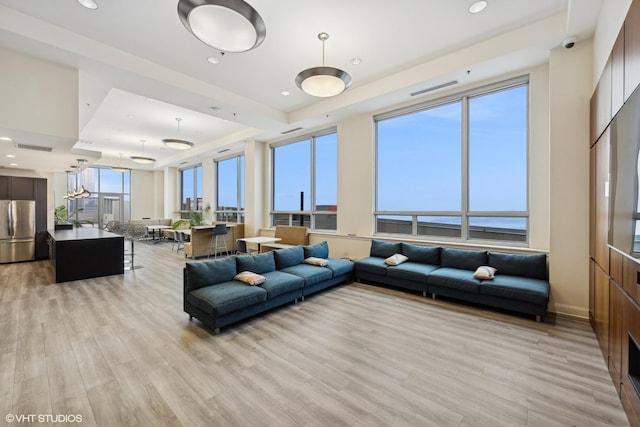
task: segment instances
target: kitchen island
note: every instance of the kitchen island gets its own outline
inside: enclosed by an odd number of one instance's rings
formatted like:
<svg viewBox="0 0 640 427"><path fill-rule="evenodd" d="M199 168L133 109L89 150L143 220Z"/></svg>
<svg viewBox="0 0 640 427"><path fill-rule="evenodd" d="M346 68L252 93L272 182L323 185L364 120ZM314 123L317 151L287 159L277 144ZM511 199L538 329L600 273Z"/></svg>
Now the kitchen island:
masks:
<svg viewBox="0 0 640 427"><path fill-rule="evenodd" d="M84 227L80 227L69 230L49 230L50 260L54 270L55 283L99 277L124 273L124 240L123 236L100 229Z"/></svg>

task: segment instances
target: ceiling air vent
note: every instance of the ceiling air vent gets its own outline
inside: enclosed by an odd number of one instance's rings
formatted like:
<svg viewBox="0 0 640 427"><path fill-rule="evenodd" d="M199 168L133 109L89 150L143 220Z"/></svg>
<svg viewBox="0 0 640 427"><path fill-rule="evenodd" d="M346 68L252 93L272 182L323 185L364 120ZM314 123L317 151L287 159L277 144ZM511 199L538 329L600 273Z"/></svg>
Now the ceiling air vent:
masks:
<svg viewBox="0 0 640 427"><path fill-rule="evenodd" d="M18 143L16 146L17 148L30 150L39 151L50 152L54 149L50 147L48 147L38 146Z"/></svg>
<svg viewBox="0 0 640 427"><path fill-rule="evenodd" d="M297 127L286 131L281 132L282 135L287 134L300 130L304 129L301 127Z"/></svg>
<svg viewBox="0 0 640 427"><path fill-rule="evenodd" d="M457 80L453 80L448 82L425 89L410 93L411 96L415 96L430 92L436 90L440 89L457 84L458 82Z"/></svg>

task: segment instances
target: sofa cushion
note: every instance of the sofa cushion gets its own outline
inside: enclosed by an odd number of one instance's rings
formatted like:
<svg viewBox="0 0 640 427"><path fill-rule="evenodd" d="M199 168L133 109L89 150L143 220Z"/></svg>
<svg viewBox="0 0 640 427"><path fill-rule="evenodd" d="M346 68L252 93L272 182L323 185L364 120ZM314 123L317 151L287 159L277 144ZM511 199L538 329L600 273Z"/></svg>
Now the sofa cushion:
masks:
<svg viewBox="0 0 640 427"><path fill-rule="evenodd" d="M267 298L267 291L259 286L250 286L237 282L232 281L218 284L219 285L204 287L193 291L187 294L187 300L192 304L209 314L216 317L243 309L244 308L265 302Z"/></svg>
<svg viewBox="0 0 640 427"><path fill-rule="evenodd" d="M521 276L543 280L547 280L547 262L545 254L516 254L489 252L488 259L488 264L498 270L497 273L503 275Z"/></svg>
<svg viewBox="0 0 640 427"><path fill-rule="evenodd" d="M480 266L487 265L487 251L455 249L451 248L442 248L441 255L441 266L449 268L475 271ZM498 268L492 264L491 265Z"/></svg>
<svg viewBox="0 0 640 427"><path fill-rule="evenodd" d="M302 246L293 246L293 247L275 250L274 255L276 269L281 270L288 267L300 264L304 262L304 251Z"/></svg>
<svg viewBox="0 0 640 427"><path fill-rule="evenodd" d="M235 258L223 258L210 261L200 262L190 262L186 263L186 270L188 286L188 291L206 286L229 281L237 274Z"/></svg>
<svg viewBox="0 0 640 427"><path fill-rule="evenodd" d="M416 245L402 242L402 254L408 257L411 262L415 262L439 266L440 264L440 257L441 247L429 247Z"/></svg>
<svg viewBox="0 0 640 427"><path fill-rule="evenodd" d="M385 242L373 239L371 244L370 255L372 257L377 257L385 259L397 253L401 253L401 242Z"/></svg>
<svg viewBox="0 0 640 427"><path fill-rule="evenodd" d="M307 264L324 267L329 264L329 260L325 258L309 257L304 259L304 263Z"/></svg>
<svg viewBox="0 0 640 427"><path fill-rule="evenodd" d="M397 266L389 267L387 270L387 276L394 277L426 284L427 282L427 277L430 273L439 268L438 266L430 265L409 261Z"/></svg>
<svg viewBox="0 0 640 427"><path fill-rule="evenodd" d="M340 275L348 274L352 272L354 268L354 264L352 261L338 258L328 258L328 263L325 267L333 271L333 277L342 276Z"/></svg>
<svg viewBox="0 0 640 427"><path fill-rule="evenodd" d="M401 264L405 262L409 259L407 256L397 253L389 257L384 260L385 264L392 266L396 266Z"/></svg>
<svg viewBox="0 0 640 427"><path fill-rule="evenodd" d="M281 271L301 277L304 281L305 286L309 286L322 281L331 279L333 276L333 271L325 267L322 267L305 264L303 263L286 268L281 270Z"/></svg>
<svg viewBox="0 0 640 427"><path fill-rule="evenodd" d="M495 276L496 270L494 267L486 266L479 266L474 273L474 277L478 279L485 280L489 280L494 278Z"/></svg>
<svg viewBox="0 0 640 427"><path fill-rule="evenodd" d="M481 281L473 277L473 272L465 269L448 268L444 267L435 270L428 275L428 283L439 286L446 287L466 292L475 293L479 293L479 290Z"/></svg>
<svg viewBox="0 0 640 427"><path fill-rule="evenodd" d="M319 258L329 258L329 252L328 243L325 241L311 245L303 246L304 254L304 258L314 257Z"/></svg>
<svg viewBox="0 0 640 427"><path fill-rule="evenodd" d="M247 271L243 271L234 276L234 280L242 282L249 285L254 286L263 283L266 279L266 277L252 272Z"/></svg>
<svg viewBox="0 0 640 427"><path fill-rule="evenodd" d="M384 259L377 257L369 257L356 260L354 264L355 271L359 271L385 276L386 272L388 266L384 263Z"/></svg>
<svg viewBox="0 0 640 427"><path fill-rule="evenodd" d="M493 280L485 280L481 282L480 289L481 294L489 295L537 304L547 304L549 297L549 281L526 277L503 275L497 274Z"/></svg>
<svg viewBox="0 0 640 427"><path fill-rule="evenodd" d="M268 293L268 299L297 290L301 290L304 285L304 280L298 276L279 271L274 271L263 274L267 279L265 282L259 285L262 288Z"/></svg>
<svg viewBox="0 0 640 427"><path fill-rule="evenodd" d="M237 271L251 271L258 274L261 274L276 270L275 261L273 251L268 252L255 255L243 255L235 257Z"/></svg>

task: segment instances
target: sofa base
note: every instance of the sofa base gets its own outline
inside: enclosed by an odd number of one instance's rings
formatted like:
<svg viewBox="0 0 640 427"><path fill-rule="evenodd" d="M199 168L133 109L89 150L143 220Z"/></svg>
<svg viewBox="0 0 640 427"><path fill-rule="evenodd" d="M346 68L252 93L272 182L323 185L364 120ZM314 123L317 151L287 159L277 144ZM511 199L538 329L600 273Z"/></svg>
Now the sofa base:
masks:
<svg viewBox="0 0 640 427"><path fill-rule="evenodd" d="M542 306L526 302L480 294L474 294L467 292L458 291L455 289L431 285L429 290L435 298L435 295L447 297L458 300L466 301L483 305L502 309L513 312L542 317L546 314L547 309L546 305Z"/></svg>
<svg viewBox="0 0 640 427"><path fill-rule="evenodd" d="M364 281L372 282L399 288L408 289L415 291L423 292L423 294L429 290L427 283L421 283L400 278L386 276L370 273L366 271L358 271L355 273L357 282Z"/></svg>
<svg viewBox="0 0 640 427"><path fill-rule="evenodd" d="M419 286L408 286L400 279L393 278L371 274L364 272L358 272L356 279L359 282L375 285L381 285L396 288L402 288L420 292L424 298L429 294L433 300L440 296L458 301L463 301L496 308L515 313L535 316L537 322L541 322L547 312L547 307L516 300L509 300L502 298L460 291L445 287L424 284L420 289L415 289Z"/></svg>

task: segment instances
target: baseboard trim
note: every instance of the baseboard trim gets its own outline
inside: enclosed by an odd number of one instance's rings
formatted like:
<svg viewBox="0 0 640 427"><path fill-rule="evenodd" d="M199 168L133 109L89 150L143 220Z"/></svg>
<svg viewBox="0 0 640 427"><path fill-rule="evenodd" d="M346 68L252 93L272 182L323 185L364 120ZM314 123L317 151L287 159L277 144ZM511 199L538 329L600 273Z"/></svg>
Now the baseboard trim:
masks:
<svg viewBox="0 0 640 427"><path fill-rule="evenodd" d="M565 304L554 304L553 308L549 308L549 311L555 314L555 315L565 317L582 320L589 320L589 311L587 308Z"/></svg>

